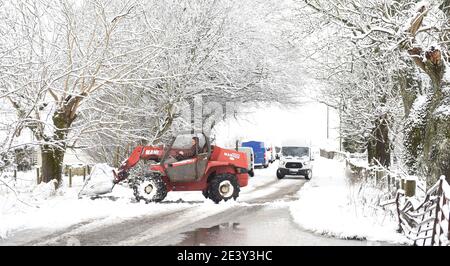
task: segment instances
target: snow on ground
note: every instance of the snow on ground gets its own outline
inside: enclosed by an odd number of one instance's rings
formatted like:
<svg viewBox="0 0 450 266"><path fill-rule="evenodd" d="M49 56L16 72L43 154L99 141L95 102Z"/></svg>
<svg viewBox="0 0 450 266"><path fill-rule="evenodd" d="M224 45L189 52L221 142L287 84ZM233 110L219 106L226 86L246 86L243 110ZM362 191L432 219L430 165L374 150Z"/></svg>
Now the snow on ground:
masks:
<svg viewBox="0 0 450 266"><path fill-rule="evenodd" d="M66 228L79 223L90 222L74 230L93 230L99 226L116 223L132 218L144 216L160 216L181 210L180 219L166 224L157 232L146 232L140 237L148 238L165 231L169 231L185 224L194 222L238 206L261 203L250 203L253 199L259 199L297 182L295 179L279 182L275 175L277 163L273 163L268 169L257 169L255 177L250 178L249 185L241 189L241 194L237 202L231 201L217 205L209 200L205 200L200 192L170 192L163 203L148 204L140 203L135 203L132 191L125 184L116 186L112 192L94 200L88 197L78 198L78 194L84 183L81 176L73 177L73 187L69 188L66 179L62 189L55 191L52 183L36 186L33 171L19 175L18 186L20 202L13 194L0 194L0 239L13 236L16 231L31 229L52 232ZM406 239L400 234L396 233L396 220L389 217L381 219L367 215L357 210L351 199L352 190L348 187L344 173L345 164L337 161L316 157L313 179L305 184L298 194L299 199L291 202L278 202L262 203L275 208L288 206L295 222L305 229L318 233L344 238L363 238L373 241L385 241L397 243L407 243ZM32 187L20 190L21 187Z"/></svg>
<svg viewBox="0 0 450 266"><path fill-rule="evenodd" d="M372 217L369 212L365 213L360 212L360 206L357 206L351 196L352 194L351 187L347 184L345 174L345 162L341 162L320 157L316 161L314 167L314 174L312 180L303 186L303 188L298 192L299 200L291 204L290 210L295 222L304 228L317 233L347 239L366 239L372 241L383 241L395 243L409 243L403 235L396 232L397 226L397 220L393 217Z"/></svg>
<svg viewBox="0 0 450 266"><path fill-rule="evenodd" d="M4 204L0 210L0 238L7 238L17 230L33 229L54 230L66 228L72 225L90 220L100 219L104 222L109 223L117 222L123 219L145 215L157 214L184 208L190 204L184 203L167 205L136 203L132 203L133 197L131 189L118 185L111 194L105 194L105 197L93 200L89 198L78 198L78 193L82 186L82 177L76 177L77 181L72 188L64 187L60 191L55 192L53 183L37 185L30 193L21 193L20 198L24 203L20 202L11 195L1 197L8 198L9 206Z"/></svg>
<svg viewBox="0 0 450 266"><path fill-rule="evenodd" d="M13 192L5 193L0 193L0 239L9 237L16 231L28 229L56 230L65 228L85 221L102 220L96 224L105 223L112 223L119 222L124 219L146 215L161 214L186 208L193 204L182 202L175 204L156 204L135 203L132 191L126 184L116 186L112 192L96 199L92 199L89 197L78 198L78 194L84 184L83 177L77 176L73 177L73 185L70 189L68 186L68 178L65 176L63 187L56 192L53 183L35 185L35 175L34 171L23 173L18 172L18 181L14 188L19 192L17 196ZM98 179L104 181L109 178L105 172L105 176L97 176Z"/></svg>
<svg viewBox="0 0 450 266"><path fill-rule="evenodd" d="M196 207L195 211L179 221L198 219L220 212L249 200L269 194L274 190L270 186L261 190L260 187L276 180L274 165L266 169L256 169L256 177L250 178L249 185L241 190L241 196L237 202L231 201L217 205L211 201L204 198L201 192L169 192L163 204L153 203L155 204L136 203L131 189L125 184L117 185L112 192L95 199L85 196L80 199L78 195L84 184L81 176L73 176L73 186L68 188L68 178L65 176L63 187L57 192L53 183L35 185L35 172L18 173L18 181L15 188L19 193L17 198L13 193L0 193L0 239L8 238L17 231L28 229L54 230L63 229L82 222L98 220L87 226L83 226L83 229L99 225L116 223L129 218L147 215L160 215L171 212ZM92 181L89 186L94 184L98 187L85 187L85 191L92 192L97 189L105 191L107 181L111 179L109 167L105 165L99 165L99 171L93 170Z"/></svg>
<svg viewBox="0 0 450 266"><path fill-rule="evenodd" d="M239 202L247 201L262 197L272 193L277 189L272 186L265 186L272 183L277 181L276 175L276 171L277 163L275 162L265 169L255 169L255 177L250 178L248 186L241 188L241 194L237 201L241 201Z"/></svg>

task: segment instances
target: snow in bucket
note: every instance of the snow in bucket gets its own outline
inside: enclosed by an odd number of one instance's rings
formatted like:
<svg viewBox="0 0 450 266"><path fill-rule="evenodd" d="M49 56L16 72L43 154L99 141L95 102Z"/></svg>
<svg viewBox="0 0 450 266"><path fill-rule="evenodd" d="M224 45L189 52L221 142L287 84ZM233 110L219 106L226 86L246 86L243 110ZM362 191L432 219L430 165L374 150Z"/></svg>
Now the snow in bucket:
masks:
<svg viewBox="0 0 450 266"><path fill-rule="evenodd" d="M85 195L86 196L94 196L109 193L111 192L113 187L114 177L113 172L114 168L106 164L98 164L93 167L90 175L87 179L84 185L79 194L79 196Z"/></svg>

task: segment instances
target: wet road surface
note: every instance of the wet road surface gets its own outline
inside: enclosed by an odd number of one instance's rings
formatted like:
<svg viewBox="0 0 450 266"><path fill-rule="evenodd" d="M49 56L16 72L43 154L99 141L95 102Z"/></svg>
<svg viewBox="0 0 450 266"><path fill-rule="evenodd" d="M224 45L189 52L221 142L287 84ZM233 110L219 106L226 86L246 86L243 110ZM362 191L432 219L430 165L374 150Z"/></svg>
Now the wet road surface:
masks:
<svg viewBox="0 0 450 266"><path fill-rule="evenodd" d="M209 226L207 224L193 231L183 233L181 236L182 240L176 243L168 243L161 242L161 244L170 244L184 246L190 246L205 245L209 246L218 245L282 246L325 246L359 245L379 245L379 243L355 240L343 240L324 236L320 236L304 230L292 221L288 208L280 208L264 207L260 208L248 209L244 215L231 219L223 219L221 224Z"/></svg>

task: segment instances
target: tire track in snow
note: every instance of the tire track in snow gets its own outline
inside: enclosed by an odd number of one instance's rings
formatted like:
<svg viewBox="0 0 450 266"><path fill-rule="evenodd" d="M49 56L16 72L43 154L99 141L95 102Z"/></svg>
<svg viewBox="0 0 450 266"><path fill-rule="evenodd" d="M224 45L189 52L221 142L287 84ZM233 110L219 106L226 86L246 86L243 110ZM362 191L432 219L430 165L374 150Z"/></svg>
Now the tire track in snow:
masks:
<svg viewBox="0 0 450 266"><path fill-rule="evenodd" d="M202 210L203 205L190 210L191 212L182 217L174 217L174 220L166 219L156 224L142 234L131 238L118 244L121 245L156 245L180 234L184 232L193 230L199 227L200 224L211 223L215 221L220 224L224 217L227 219L238 216L251 210L256 210L264 207L269 204L274 200L280 201L286 198L289 201L294 200L293 195L302 187L305 182L285 182L275 187L275 190L270 189L271 193L267 194L261 194L260 196L252 197L246 201L238 202L234 202L227 207L228 203L220 205L211 205L212 208L207 208ZM262 186L266 189L269 184Z"/></svg>
<svg viewBox="0 0 450 266"><path fill-rule="evenodd" d="M151 221L154 219L158 219L162 216L164 217L180 215L185 212L189 212L192 207L185 209L166 212L126 219L118 223L110 223L104 224L102 220L95 220L88 223L84 223L73 227L31 242L24 245L66 245L69 241L78 240L80 245L115 245L120 241L130 236L128 235L138 234L147 229L142 226L146 225L147 221Z"/></svg>

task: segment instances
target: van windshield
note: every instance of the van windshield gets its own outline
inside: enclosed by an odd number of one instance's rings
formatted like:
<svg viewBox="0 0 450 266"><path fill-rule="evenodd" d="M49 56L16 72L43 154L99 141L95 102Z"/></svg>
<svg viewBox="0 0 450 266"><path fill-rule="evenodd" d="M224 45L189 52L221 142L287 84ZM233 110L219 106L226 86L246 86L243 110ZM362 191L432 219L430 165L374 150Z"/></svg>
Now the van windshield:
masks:
<svg viewBox="0 0 450 266"><path fill-rule="evenodd" d="M282 155L285 156L297 156L295 157L309 156L309 148L307 147L282 147Z"/></svg>

